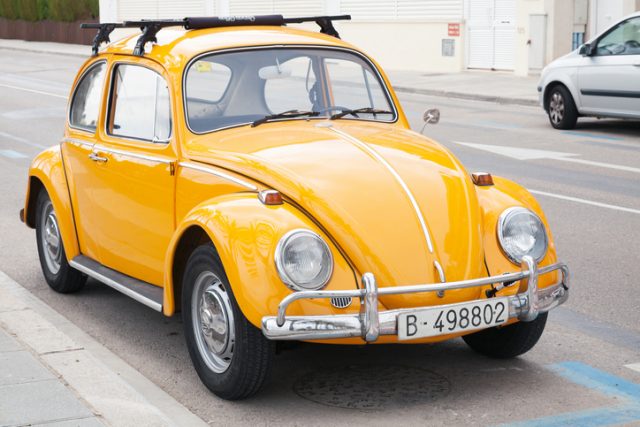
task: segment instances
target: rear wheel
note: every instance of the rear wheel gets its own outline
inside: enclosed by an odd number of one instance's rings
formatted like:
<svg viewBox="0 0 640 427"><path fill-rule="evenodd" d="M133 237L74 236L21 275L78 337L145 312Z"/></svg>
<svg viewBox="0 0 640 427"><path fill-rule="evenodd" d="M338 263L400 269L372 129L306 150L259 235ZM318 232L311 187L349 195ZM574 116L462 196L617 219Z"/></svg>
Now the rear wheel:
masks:
<svg viewBox="0 0 640 427"><path fill-rule="evenodd" d="M557 85L551 89L547 103L547 110L549 119L552 126L557 129L572 129L576 126L578 115L577 109L574 101L570 93L567 88L561 85Z"/></svg>
<svg viewBox="0 0 640 427"><path fill-rule="evenodd" d="M513 358L525 353L533 348L543 333L547 319L547 313L542 313L533 322L518 322L507 326L490 328L469 335L463 336L464 341L474 350L479 353L494 358Z"/></svg>
<svg viewBox="0 0 640 427"><path fill-rule="evenodd" d="M217 253L212 243L198 247L189 258L184 275L182 294L182 310L186 341L193 364L202 382L214 393L223 399L234 400L246 398L258 392L265 382L271 367L276 346L264 337L261 331L253 326L244 316L238 306Z"/></svg>
<svg viewBox="0 0 640 427"><path fill-rule="evenodd" d="M80 272L71 267L67 261L66 256L58 224L56 213L53 208L51 200L46 191L42 190L38 196L36 207L36 235L38 252L42 270L46 281L51 288L57 292L62 293L70 293L78 291L83 287L86 281L86 276Z"/></svg>

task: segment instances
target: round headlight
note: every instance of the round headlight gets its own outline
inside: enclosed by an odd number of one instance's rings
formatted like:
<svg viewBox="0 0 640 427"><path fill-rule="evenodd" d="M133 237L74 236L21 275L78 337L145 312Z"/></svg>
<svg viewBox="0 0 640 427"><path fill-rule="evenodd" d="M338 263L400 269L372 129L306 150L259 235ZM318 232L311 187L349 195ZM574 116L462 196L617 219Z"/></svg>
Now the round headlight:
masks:
<svg viewBox="0 0 640 427"><path fill-rule="evenodd" d="M333 259L329 247L319 235L309 230L299 229L288 232L283 236L276 247L275 260L278 273L282 281L293 290L316 290L325 286L331 277L333 266Z"/></svg>
<svg viewBox="0 0 640 427"><path fill-rule="evenodd" d="M505 210L499 217L497 230L499 241L504 252L511 261L519 265L524 256L530 256L538 263L546 254L548 246L548 241L544 225L538 216L530 210L519 207L514 207Z"/></svg>

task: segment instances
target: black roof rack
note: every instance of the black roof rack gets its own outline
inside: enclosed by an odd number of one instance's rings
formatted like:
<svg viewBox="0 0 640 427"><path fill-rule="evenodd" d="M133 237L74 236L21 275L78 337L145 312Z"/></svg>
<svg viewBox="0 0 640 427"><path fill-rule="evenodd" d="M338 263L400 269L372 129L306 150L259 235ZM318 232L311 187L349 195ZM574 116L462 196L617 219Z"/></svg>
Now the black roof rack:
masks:
<svg viewBox="0 0 640 427"><path fill-rule="evenodd" d="M104 42L109 44L111 32L116 28L139 28L142 32L137 41L133 54L139 56L143 56L146 43L151 42L157 42L156 34L164 27L180 26L188 30L222 27L241 26L283 26L287 24L310 22L315 22L320 28L320 32L337 38L341 38L332 23L336 20L351 20L351 15L302 17L294 18L285 18L281 15L256 15L258 16L202 17L189 17L182 19L156 20L126 21L122 23L81 23L81 29L97 29L98 31L93 41L92 51L94 56L98 54L99 47Z"/></svg>

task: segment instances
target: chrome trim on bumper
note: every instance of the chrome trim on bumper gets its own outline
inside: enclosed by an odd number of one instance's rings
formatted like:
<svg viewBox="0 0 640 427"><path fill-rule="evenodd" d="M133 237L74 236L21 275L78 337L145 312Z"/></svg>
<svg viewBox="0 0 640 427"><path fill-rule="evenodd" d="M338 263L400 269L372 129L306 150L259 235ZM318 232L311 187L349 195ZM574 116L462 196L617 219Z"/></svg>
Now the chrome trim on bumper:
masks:
<svg viewBox="0 0 640 427"><path fill-rule="evenodd" d="M378 288L373 273L364 273L362 280L365 289L328 291L305 291L292 293L283 299L278 307L278 316L265 316L262 320L262 332L270 340L308 340L359 337L368 342L375 342L380 335L397 335L397 318L400 313L418 310L423 307L378 311L378 296L442 291L475 287L521 280L517 294L509 297L509 318L517 318L521 321L534 321L540 313L548 311L565 302L568 297L570 275L568 268L563 262L539 268L531 257L524 257L520 272L469 280L445 283ZM361 314L314 316L286 316L286 310L292 302L303 299L332 298L335 297L358 297L361 302ZM563 274L560 282L543 289L538 289L538 276L557 270ZM436 307L448 307L441 305Z"/></svg>

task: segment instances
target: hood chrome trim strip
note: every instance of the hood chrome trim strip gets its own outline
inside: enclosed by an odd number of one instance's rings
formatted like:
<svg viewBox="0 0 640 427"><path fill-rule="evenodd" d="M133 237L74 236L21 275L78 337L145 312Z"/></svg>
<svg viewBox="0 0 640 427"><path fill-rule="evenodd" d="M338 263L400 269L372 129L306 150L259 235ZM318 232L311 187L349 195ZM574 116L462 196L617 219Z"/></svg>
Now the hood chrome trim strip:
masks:
<svg viewBox="0 0 640 427"><path fill-rule="evenodd" d="M434 250L431 237L423 214L413 194L406 183L396 170L376 151L372 147L349 134L335 127L329 127L328 129L335 132L346 139L357 147L371 155L389 171L402 188L410 201L421 226L429 252L433 254Z"/></svg>
<svg viewBox="0 0 640 427"><path fill-rule="evenodd" d="M225 173L209 167L199 165L189 162L181 161L183 162L179 162L179 166L190 169L202 172L211 174L223 179L233 182L246 188L252 191L257 191L258 189L255 185Z"/></svg>

